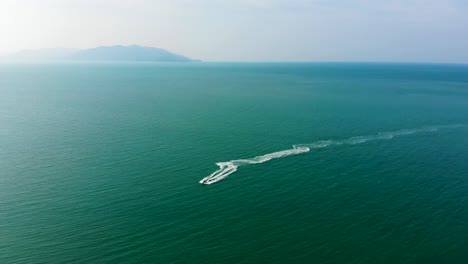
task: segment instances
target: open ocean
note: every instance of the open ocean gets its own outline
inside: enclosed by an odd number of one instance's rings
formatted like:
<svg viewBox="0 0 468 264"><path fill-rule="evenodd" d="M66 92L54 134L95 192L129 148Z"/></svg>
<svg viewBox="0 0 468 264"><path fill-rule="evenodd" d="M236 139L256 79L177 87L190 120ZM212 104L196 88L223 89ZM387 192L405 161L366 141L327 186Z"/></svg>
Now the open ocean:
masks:
<svg viewBox="0 0 468 264"><path fill-rule="evenodd" d="M468 65L343 63L295 63L79 64L0 64L0 263L313 263L439 263L468 264Z"/></svg>

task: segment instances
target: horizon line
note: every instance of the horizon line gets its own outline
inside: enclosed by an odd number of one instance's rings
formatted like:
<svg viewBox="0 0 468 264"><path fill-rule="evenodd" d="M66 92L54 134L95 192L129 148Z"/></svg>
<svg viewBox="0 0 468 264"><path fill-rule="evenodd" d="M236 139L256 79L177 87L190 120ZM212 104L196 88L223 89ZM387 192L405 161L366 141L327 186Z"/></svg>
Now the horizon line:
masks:
<svg viewBox="0 0 468 264"><path fill-rule="evenodd" d="M300 61L290 60L278 61L242 61L202 60L196 59L187 62L167 61L141 61L119 60L64 60L60 59L40 60L2 60L0 56L0 64L84 64L88 63L91 64L198 64L224 63L235 64L249 63L254 64L305 64L309 63L324 64L417 64L446 65L464 65L468 66L468 62L443 62L421 61L350 61L332 60L328 61L322 60L312 61L314 60L306 61L308 60Z"/></svg>

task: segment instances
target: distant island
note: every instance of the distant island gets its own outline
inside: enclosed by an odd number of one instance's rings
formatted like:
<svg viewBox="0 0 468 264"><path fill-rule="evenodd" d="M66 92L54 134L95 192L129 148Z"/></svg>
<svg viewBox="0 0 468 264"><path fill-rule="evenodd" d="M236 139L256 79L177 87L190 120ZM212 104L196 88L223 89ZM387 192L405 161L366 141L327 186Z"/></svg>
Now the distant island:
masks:
<svg viewBox="0 0 468 264"><path fill-rule="evenodd" d="M160 48L133 45L127 46L117 45L115 46L104 46L88 49L51 49L25 50L11 55L0 57L1 61L92 61L113 62L120 61L143 62L191 62L196 61L182 55L176 54Z"/></svg>

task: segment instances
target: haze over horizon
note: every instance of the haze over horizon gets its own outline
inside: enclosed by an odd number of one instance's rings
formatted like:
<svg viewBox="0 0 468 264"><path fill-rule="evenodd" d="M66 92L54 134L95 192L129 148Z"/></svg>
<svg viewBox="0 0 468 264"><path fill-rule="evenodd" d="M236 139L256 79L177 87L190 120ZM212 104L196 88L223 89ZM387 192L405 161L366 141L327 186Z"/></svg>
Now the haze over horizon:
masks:
<svg viewBox="0 0 468 264"><path fill-rule="evenodd" d="M270 0L219 0L176 0L172 1L124 0L118 2L105 0L67 0L61 1L3 0L0 4L0 54L11 53L26 49L61 48L92 48L97 46L126 45L135 44L161 48L180 54L205 61L339 61L438 62L468 63L468 5L468 1L458 0L437 1L407 0L378 1L362 0L329 1L315 0Z"/></svg>

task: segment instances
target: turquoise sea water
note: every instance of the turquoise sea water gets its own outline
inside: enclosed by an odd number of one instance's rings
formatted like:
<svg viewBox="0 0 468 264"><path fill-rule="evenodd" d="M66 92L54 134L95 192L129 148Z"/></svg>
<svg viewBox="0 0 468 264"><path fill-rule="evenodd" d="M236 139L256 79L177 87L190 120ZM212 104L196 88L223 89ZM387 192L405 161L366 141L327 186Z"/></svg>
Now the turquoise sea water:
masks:
<svg viewBox="0 0 468 264"><path fill-rule="evenodd" d="M0 65L0 263L468 263L468 66L458 65L300 63L296 64L238 64L195 63L191 64L72 64ZM210 174L216 178L208 185L198 183Z"/></svg>

